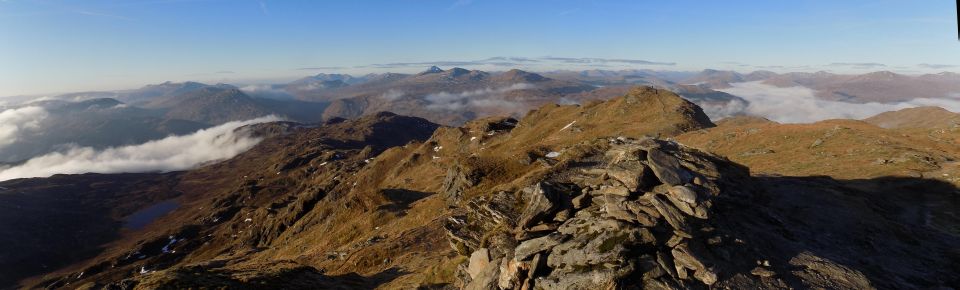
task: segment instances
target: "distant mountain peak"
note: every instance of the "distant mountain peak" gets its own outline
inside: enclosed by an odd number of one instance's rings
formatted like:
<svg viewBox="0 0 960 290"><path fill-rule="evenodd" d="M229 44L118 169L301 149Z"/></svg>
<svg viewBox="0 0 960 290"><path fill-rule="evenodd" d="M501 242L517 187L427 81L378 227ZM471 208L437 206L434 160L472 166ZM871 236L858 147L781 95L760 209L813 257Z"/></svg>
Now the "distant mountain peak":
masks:
<svg viewBox="0 0 960 290"><path fill-rule="evenodd" d="M529 72L517 69L512 69L497 76L501 80L513 81L520 82L539 82L549 80L549 79L539 74Z"/></svg>
<svg viewBox="0 0 960 290"><path fill-rule="evenodd" d="M867 73L859 76L855 79L869 81L887 81L895 79L893 78L898 78L902 76L902 75L889 71L877 71L875 72Z"/></svg>
<svg viewBox="0 0 960 290"><path fill-rule="evenodd" d="M457 67L455 67L447 71L451 74L450 75L455 77L461 75L467 74L471 72L469 70ZM437 67L433 67L430 69L435 68Z"/></svg>
<svg viewBox="0 0 960 290"><path fill-rule="evenodd" d="M425 71L421 73L421 75L426 74L437 73L441 73L445 71L436 66L432 66Z"/></svg>
<svg viewBox="0 0 960 290"><path fill-rule="evenodd" d="M873 72L865 74L867 76L874 76L889 77L895 76L899 75L895 73L890 71L875 71L877 72Z"/></svg>

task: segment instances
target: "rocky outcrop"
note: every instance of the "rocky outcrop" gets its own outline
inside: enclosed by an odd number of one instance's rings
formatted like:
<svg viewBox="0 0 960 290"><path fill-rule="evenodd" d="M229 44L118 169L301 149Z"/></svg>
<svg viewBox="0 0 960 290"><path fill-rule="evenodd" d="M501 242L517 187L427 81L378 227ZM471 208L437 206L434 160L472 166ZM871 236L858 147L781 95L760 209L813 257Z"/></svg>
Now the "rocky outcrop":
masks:
<svg viewBox="0 0 960 290"><path fill-rule="evenodd" d="M475 185L480 179L482 175L479 171L460 163L456 163L447 170L444 180L442 184L441 191L444 195L445 199L451 202L459 202L462 196L464 189Z"/></svg>
<svg viewBox="0 0 960 290"><path fill-rule="evenodd" d="M716 258L728 247L711 225L713 203L722 195L743 196L732 184L749 177L747 169L717 157L688 148L670 141L651 139L636 140L619 138L599 141L590 145L598 149L577 160L562 161L544 178L525 187L513 194L502 192L473 199L464 208L461 216L446 225L451 242L459 252L471 257L462 267L469 274L460 276L459 286L469 289L573 289L647 287L665 289L714 285L724 273L724 262Z"/></svg>

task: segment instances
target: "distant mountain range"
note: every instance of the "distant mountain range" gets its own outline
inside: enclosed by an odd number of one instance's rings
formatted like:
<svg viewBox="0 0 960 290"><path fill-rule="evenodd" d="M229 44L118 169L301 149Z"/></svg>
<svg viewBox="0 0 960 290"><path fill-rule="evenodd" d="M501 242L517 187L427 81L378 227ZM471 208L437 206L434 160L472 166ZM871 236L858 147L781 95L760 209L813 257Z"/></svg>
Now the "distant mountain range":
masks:
<svg viewBox="0 0 960 290"><path fill-rule="evenodd" d="M354 118L383 111L424 118L443 125L457 125L488 116L522 116L532 109L549 103L576 104L608 99L625 94L632 86L647 85L669 89L694 102L714 119L745 114L751 103L742 97L723 91L744 82L755 82L775 88L801 87L811 89L819 99L855 103L888 103L909 101L920 98L951 100L960 92L960 74L946 73L912 76L886 72L876 72L859 75L844 75L825 72L805 73L778 73L763 71L745 73L709 69L699 72L684 72L641 70L617 70L555 71L536 73L519 70L492 72L454 68L431 67L418 74L383 73L354 76L343 74L319 74L280 84L270 84L255 88L193 82L155 84L132 90L69 93L38 101L22 100L18 103L4 104L0 110L39 105L52 113L32 132L50 132L42 134L25 133L16 143L0 149L0 162L16 162L74 145L100 148L138 143L173 134L180 135L229 121L244 120L272 114L300 122L312 123L335 118Z"/></svg>

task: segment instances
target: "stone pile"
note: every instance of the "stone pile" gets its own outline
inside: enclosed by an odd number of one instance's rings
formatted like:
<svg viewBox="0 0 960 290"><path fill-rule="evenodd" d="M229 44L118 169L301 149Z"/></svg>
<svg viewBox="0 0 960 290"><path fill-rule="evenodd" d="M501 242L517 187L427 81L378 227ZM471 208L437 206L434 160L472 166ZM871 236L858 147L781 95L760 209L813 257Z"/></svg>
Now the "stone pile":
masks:
<svg viewBox="0 0 960 290"><path fill-rule="evenodd" d="M720 158L668 141L653 139L635 140L620 138L603 141L603 149L554 170L545 178L514 193L500 192L470 199L459 215L452 217L447 225L449 240L456 251L470 258L461 267L458 286L467 289L554 289L626 288L664 289L712 286L723 273L722 264L714 261L730 258L723 245L729 243L710 226L711 208L721 194L741 194L727 181L749 176L748 170Z"/></svg>

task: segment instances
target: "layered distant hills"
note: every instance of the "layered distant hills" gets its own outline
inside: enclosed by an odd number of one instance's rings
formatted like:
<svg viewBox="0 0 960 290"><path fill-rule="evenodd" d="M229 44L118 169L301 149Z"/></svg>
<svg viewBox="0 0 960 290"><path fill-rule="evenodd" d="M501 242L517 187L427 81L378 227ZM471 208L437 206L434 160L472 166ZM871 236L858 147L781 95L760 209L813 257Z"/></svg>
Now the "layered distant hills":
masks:
<svg viewBox="0 0 960 290"><path fill-rule="evenodd" d="M605 70L530 72L515 69L501 72L488 72L458 68L432 67L417 74L380 73L357 76L342 74L319 74L284 83L240 87L227 84L179 83L165 82L133 90L71 93L47 98L41 101L20 98L10 99L0 110L36 107L46 110L42 121L32 120L30 128L18 128L16 140L0 149L0 162L16 163L41 154L76 146L108 147L140 143L170 135L182 135L230 121L246 120L267 115L275 115L299 122L317 122L334 118L354 118L383 111L424 118L445 125L458 125L487 116L522 116L532 109L549 103L576 104L594 100L604 100L625 94L634 85L647 85L669 89L698 105L714 120L737 115L750 115L790 122L806 122L832 118L864 118L880 112L920 106L938 106L954 110L960 109L960 102L954 100L960 90L960 74L952 73L905 75L885 71L856 75L845 75L826 72L804 73L776 73L768 71L745 73L709 69L699 72L680 72L645 70Z"/></svg>
<svg viewBox="0 0 960 290"><path fill-rule="evenodd" d="M362 78L352 78L339 75L321 75L291 83L288 90L303 99L333 102L323 115L327 118L339 117L352 118L380 111L388 111L427 118L444 124L460 124L478 117L494 115L521 115L528 110L545 103L556 101L568 94L590 91L595 87L578 82L554 80L537 74L518 70L496 73L454 68L447 70L433 67L421 73L410 75L393 74L369 75ZM330 86L331 80L338 83Z"/></svg>
<svg viewBox="0 0 960 290"><path fill-rule="evenodd" d="M607 99L620 95L634 85L648 85L670 89L702 106L707 113L717 119L735 115L757 113L747 109L751 102L732 92L755 91L765 88L798 88L811 91L808 102L819 100L858 104L872 103L889 104L890 109L902 103L922 99L933 105L939 100L952 101L960 91L960 74L946 72L937 74L905 75L885 71L856 75L837 74L826 72L781 74L768 71L757 71L745 74L733 71L709 70L698 72L681 72L642 70L618 70L556 71L537 73L515 70L503 72L486 72L456 68L446 70L434 67L417 74L372 74L358 77L342 74L320 74L298 80L282 86L286 91L300 99L332 102L330 108L324 112L325 117L352 117L385 110L423 117L439 123L454 125L479 117L490 115L521 115L530 109L549 102L578 103L588 100ZM746 89L729 90L746 83L754 84Z"/></svg>
<svg viewBox="0 0 960 290"><path fill-rule="evenodd" d="M594 100L604 100L625 94L634 85L646 85L669 89L700 106L714 120L732 116L750 115L788 122L808 122L831 118L865 118L881 112L920 106L939 106L951 110L960 110L960 101L954 100L960 90L960 74L952 73L905 75L885 71L858 75L844 75L825 72L805 73L776 73L768 71L741 73L733 71L707 70L699 72L680 72L645 70L605 70L530 72L515 69L501 72L488 72L458 68L432 67L417 74L380 73L357 76L342 74L319 74L284 83L240 87L227 84L211 85L195 82L153 84L135 90L72 93L36 100L19 98L9 99L0 110L34 107L43 109L42 120L30 117L30 126L16 129L16 135L0 151L0 162L16 163L41 154L76 146L108 147L140 143L170 135L182 135L230 121L246 120L267 115L276 115L294 121L311 123L336 118L351 119L383 111L424 118L443 125L460 125L472 120L489 116L521 117L534 108L550 103L579 104Z"/></svg>

